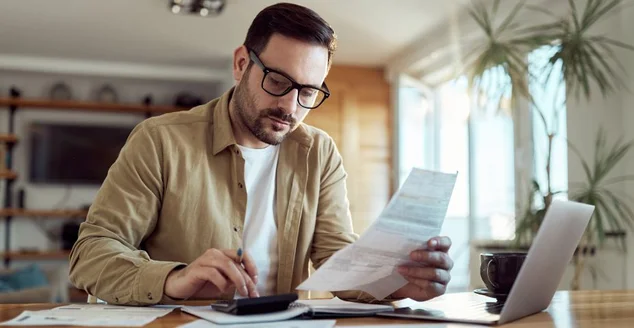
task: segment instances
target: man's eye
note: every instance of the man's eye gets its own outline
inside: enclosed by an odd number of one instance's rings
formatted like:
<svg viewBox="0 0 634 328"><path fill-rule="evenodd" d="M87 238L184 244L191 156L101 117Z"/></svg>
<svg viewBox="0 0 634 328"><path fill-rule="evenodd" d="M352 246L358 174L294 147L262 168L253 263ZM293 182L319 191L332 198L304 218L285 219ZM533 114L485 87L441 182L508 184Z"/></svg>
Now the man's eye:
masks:
<svg viewBox="0 0 634 328"><path fill-rule="evenodd" d="M316 91L317 90L311 89L303 89L302 92L302 96L307 97L311 97L315 95Z"/></svg>

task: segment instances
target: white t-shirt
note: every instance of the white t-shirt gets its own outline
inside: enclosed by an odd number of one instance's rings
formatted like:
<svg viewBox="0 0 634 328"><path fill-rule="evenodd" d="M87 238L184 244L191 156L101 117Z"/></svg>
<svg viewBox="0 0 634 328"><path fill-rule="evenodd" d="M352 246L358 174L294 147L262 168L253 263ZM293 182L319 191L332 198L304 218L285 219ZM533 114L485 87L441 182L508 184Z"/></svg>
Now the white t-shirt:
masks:
<svg viewBox="0 0 634 328"><path fill-rule="evenodd" d="M258 278L257 289L260 296L273 295L276 291L278 256L275 199L276 172L279 155L279 146L271 146L261 149L255 149L239 146L245 161L245 168L244 168L247 197L243 243L244 250L249 253L254 260L258 270Z"/></svg>

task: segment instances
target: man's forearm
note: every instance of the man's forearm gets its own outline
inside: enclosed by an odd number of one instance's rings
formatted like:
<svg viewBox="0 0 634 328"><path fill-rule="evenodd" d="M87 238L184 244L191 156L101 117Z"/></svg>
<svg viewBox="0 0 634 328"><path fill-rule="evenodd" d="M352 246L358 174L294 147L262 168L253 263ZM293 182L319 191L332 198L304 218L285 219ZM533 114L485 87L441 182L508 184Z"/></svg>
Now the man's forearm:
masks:
<svg viewBox="0 0 634 328"><path fill-rule="evenodd" d="M168 298L163 295L165 279L172 270L180 266L184 266L184 263L156 261L151 260L146 252L137 250L113 233L101 227L87 223L82 223L80 238L75 244L71 253L70 266L70 279L72 284L109 303L132 305L148 305L167 302Z"/></svg>

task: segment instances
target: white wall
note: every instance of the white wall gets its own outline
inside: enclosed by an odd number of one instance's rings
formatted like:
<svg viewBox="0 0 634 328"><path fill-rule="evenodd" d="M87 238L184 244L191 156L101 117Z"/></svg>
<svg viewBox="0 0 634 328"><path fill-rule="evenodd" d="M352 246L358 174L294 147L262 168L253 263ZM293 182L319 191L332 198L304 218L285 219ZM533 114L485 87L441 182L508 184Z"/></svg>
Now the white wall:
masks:
<svg viewBox="0 0 634 328"><path fill-rule="evenodd" d="M623 93L621 106L623 114L621 123L625 137L629 140L634 139L634 131L633 127L634 121L634 52L629 52L624 56L622 61L629 75L626 79L628 83L628 89L632 91ZM621 16L620 22L621 24L621 40L631 45L634 45L634 34L631 32L634 31L634 9L630 6ZM627 287L634 290L634 232L630 232L628 240L628 247L629 253L626 259L628 276L627 277ZM626 163L625 174L634 174L634 151L631 151L627 159ZM627 192L630 197L634 196L634 183L629 183L626 188Z"/></svg>
<svg viewBox="0 0 634 328"><path fill-rule="evenodd" d="M23 97L32 98L46 98L51 85L58 81L63 81L71 87L74 99L87 101L93 99L95 90L107 82L114 86L121 102L140 103L146 94L153 94L154 104L171 105L177 92L186 91L202 97L204 101L209 101L221 94L230 81L213 81L201 82L150 80L123 78L105 78L94 76L79 76L9 71L0 71L0 97L6 97L10 87L14 85L23 91ZM14 184L14 205L16 204L17 190L22 188L26 191L25 203L27 208L41 209L64 208L76 208L90 204L98 191L98 187L90 187L55 185L35 185L28 182L29 144L27 129L30 123L35 121L72 123L77 124L95 124L111 126L133 126L145 118L142 114L92 113L76 111L61 111L26 109L18 109L16 116L15 127L17 135L21 138L15 149L14 156L14 170L21 175ZM11 229L11 249L23 248L52 249L60 247L57 240L49 241L42 229L58 232L61 224L65 220L48 220L36 221L25 219L14 219ZM0 133L6 133L8 129L8 108L0 108ZM4 221L0 225L0 249L4 250ZM0 201L4 200L4 182L0 182Z"/></svg>
<svg viewBox="0 0 634 328"><path fill-rule="evenodd" d="M634 102L634 93L625 89L617 91L605 98L601 97L599 88L595 85L591 88L592 98L589 102L582 97L579 101L568 100L568 138L580 151L587 160L591 160L594 153L594 141L598 127L603 127L607 132L608 144L613 143L618 137L624 137L626 141L634 139L634 132L631 127L634 120L634 114L632 106ZM593 33L610 37L634 45L634 36L631 32L634 28L634 11L631 7L619 12L615 17L605 20ZM625 288L634 288L634 232L628 230L628 243L629 253L615 257L608 263L603 263L601 270L610 273L625 269ZM634 52L628 51L616 51L626 70L624 78L628 89L634 91ZM569 150L569 179L570 183L585 181L585 174L577 157ZM613 172L613 176L634 175L634 148L627 157ZM616 185L615 192L625 192L630 199L634 199L634 182ZM634 202L629 205L634 207Z"/></svg>

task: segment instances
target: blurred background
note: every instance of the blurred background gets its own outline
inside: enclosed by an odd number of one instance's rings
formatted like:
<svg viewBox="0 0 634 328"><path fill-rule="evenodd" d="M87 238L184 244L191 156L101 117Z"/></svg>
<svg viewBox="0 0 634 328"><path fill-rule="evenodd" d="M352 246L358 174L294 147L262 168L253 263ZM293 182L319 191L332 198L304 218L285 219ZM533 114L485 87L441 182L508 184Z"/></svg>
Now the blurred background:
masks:
<svg viewBox="0 0 634 328"><path fill-rule="evenodd" d="M398 0L302 0L293 2L310 7L324 17L336 30L339 45L327 83L333 95L305 121L327 131L336 141L349 174L348 189L355 230L361 234L374 221L413 167L459 173L442 232L454 239L451 254L456 263L449 292L468 291L481 287L479 252L527 250L552 199L573 199L598 206L595 214L559 288L564 289L634 289L634 258L627 250L634 245L632 199L634 195L634 156L631 152L634 90L634 10L627 1L601 0L466 1ZM77 230L108 170L133 126L146 118L208 102L232 86L231 67L232 51L243 42L249 23L262 8L277 1L261 0L4 0L0 2L0 217L0 248L4 268L0 270L0 303L85 301L86 295L68 283L68 252L77 237Z"/></svg>

